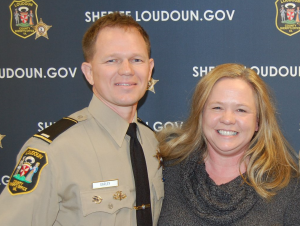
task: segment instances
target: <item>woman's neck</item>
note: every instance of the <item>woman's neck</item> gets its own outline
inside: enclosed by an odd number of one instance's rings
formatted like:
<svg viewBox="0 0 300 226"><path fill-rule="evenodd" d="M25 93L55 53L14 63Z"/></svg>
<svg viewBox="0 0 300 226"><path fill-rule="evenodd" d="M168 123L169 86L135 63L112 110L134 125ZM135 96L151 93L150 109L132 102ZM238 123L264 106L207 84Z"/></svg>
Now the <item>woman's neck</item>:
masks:
<svg viewBox="0 0 300 226"><path fill-rule="evenodd" d="M246 172L246 164L244 163L240 164L240 161L243 156L244 155L230 156L231 157L225 156L220 156L214 153L208 152L208 154L206 158L205 159L205 164L206 170L212 180L218 185L224 184L230 182L242 173Z"/></svg>

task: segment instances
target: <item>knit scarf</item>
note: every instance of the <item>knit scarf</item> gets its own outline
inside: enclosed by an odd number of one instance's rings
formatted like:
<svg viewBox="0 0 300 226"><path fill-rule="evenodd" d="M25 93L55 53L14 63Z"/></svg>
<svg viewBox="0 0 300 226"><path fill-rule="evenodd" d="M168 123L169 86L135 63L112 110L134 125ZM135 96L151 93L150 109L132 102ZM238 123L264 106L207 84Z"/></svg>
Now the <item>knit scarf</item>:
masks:
<svg viewBox="0 0 300 226"><path fill-rule="evenodd" d="M240 176L236 178L228 183L220 185L216 185L206 172L204 163L199 163L201 159L201 155L199 151L195 151L189 156L188 160L182 163L181 174L183 181L183 192L187 199L189 208L194 212L194 214L209 224L214 225L230 225L247 214L259 199L259 197L255 190L250 186L246 184Z"/></svg>

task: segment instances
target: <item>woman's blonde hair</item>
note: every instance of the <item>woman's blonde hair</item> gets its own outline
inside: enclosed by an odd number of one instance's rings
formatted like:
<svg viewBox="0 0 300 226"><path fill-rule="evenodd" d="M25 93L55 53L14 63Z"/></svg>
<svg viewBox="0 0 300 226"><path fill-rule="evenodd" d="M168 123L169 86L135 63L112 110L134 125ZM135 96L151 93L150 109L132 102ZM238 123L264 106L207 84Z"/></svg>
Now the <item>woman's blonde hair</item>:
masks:
<svg viewBox="0 0 300 226"><path fill-rule="evenodd" d="M192 99L190 115L180 130L166 130L156 135L159 141L159 146L162 155L166 160L177 159L177 163L181 162L189 156L189 154L195 150L200 150L204 158L206 155L206 143L202 128L202 117L205 104L215 83L222 78L242 79L250 84L254 89L257 106L257 116L259 124L259 129L254 135L250 143L249 149L245 152L244 157L241 162L248 159L246 176L243 176L244 181L253 187L260 196L266 199L270 199L279 190L286 186L293 176L299 176L298 166L295 160L296 154L283 135L276 120L276 111L267 86L259 76L251 69L239 64L224 64L218 66L201 79L197 85Z"/></svg>

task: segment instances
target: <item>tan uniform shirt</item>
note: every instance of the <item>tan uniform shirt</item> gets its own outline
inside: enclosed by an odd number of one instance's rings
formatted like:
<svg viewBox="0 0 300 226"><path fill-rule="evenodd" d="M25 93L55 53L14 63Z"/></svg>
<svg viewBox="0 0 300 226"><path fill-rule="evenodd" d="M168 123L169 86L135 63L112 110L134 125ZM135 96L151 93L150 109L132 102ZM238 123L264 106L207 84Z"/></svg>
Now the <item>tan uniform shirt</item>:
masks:
<svg viewBox="0 0 300 226"><path fill-rule="evenodd" d="M31 193L12 195L5 188L0 197L0 219L1 225L10 226L17 225L48 226L110 226L114 225L119 226L136 225L136 210L132 209L135 204L135 186L131 163L129 146L130 138L126 133L128 126L127 122L97 98L94 95L89 107L73 114L69 117L81 121L57 137L51 144L37 138L30 138L22 148L18 157L29 147L45 152L48 158L48 164L42 169L37 187ZM161 168L157 169L159 165L156 157L157 143L153 133L150 129L138 122L136 116L133 122L137 122L139 139L144 151L147 165L151 195L151 204L153 219L153 225L157 224L164 194ZM93 183L104 181L118 181L118 186L95 189L92 188ZM128 197L118 201L113 197L119 190ZM95 195L103 200L98 204L92 201Z"/></svg>

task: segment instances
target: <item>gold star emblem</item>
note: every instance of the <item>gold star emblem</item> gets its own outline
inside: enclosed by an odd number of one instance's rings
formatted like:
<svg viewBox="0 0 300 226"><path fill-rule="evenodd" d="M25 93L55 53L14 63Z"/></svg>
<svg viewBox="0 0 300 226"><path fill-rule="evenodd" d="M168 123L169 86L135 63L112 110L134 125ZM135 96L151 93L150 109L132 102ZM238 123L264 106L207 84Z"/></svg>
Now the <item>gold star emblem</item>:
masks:
<svg viewBox="0 0 300 226"><path fill-rule="evenodd" d="M156 80L152 78L151 78L150 82L149 80L147 91L148 90L154 93L155 93L154 85L160 80Z"/></svg>
<svg viewBox="0 0 300 226"><path fill-rule="evenodd" d="M164 167L163 160L163 159L159 151L157 149L156 151L156 155L152 156L155 157L156 157L159 162L158 170L160 167Z"/></svg>
<svg viewBox="0 0 300 226"><path fill-rule="evenodd" d="M36 23L38 24L34 26L32 26L36 32L36 36L35 39L40 38L38 37L42 36L48 39L48 36L47 31L53 26L49 25L46 25L42 20L42 18L40 18L40 22Z"/></svg>
<svg viewBox="0 0 300 226"><path fill-rule="evenodd" d="M1 135L0 133L0 147L3 148L1 141L2 141L2 139L7 135Z"/></svg>

